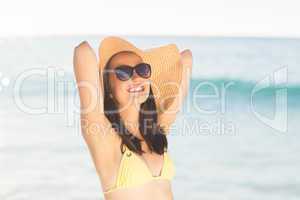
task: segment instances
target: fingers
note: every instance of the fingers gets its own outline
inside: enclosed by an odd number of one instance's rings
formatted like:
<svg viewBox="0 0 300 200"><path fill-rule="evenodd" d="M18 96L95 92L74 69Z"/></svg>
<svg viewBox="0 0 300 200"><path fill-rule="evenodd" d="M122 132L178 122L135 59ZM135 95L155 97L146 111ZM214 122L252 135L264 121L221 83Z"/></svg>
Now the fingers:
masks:
<svg viewBox="0 0 300 200"><path fill-rule="evenodd" d="M75 47L74 52L74 67L85 68L89 68L91 69L96 67L94 66L97 66L97 59L95 54L93 50L88 43L89 42L84 41L79 44L79 45ZM95 68L97 69L97 67Z"/></svg>
<svg viewBox="0 0 300 200"><path fill-rule="evenodd" d="M183 66L191 68L193 63L193 59L192 52L188 49L183 50L180 54L181 54L181 61L183 65Z"/></svg>
<svg viewBox="0 0 300 200"><path fill-rule="evenodd" d="M181 96L181 100L182 102L185 96L186 96L188 92L190 79L191 77L192 66L193 60L192 53L189 49L185 49L187 50L183 50L180 54L181 54L181 60L180 58L183 68L182 75L182 79L180 87L181 91L180 89Z"/></svg>

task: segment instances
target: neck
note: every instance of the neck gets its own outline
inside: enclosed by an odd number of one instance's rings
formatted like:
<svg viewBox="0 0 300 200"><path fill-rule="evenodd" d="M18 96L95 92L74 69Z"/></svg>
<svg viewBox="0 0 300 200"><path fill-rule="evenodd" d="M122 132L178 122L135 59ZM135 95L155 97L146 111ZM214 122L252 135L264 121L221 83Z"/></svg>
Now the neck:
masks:
<svg viewBox="0 0 300 200"><path fill-rule="evenodd" d="M139 107L137 106L127 106L129 107L120 111L120 116L122 120L125 124L125 126L132 134L140 139L142 139L142 137L139 131Z"/></svg>

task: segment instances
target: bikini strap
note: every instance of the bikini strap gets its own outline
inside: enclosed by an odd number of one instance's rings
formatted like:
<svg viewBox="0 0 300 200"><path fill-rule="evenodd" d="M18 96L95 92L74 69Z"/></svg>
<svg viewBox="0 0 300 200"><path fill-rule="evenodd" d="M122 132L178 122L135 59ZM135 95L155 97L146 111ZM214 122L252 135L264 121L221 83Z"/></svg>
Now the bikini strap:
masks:
<svg viewBox="0 0 300 200"><path fill-rule="evenodd" d="M127 144L122 144L121 147L121 153L125 153L128 148L126 145Z"/></svg>
<svg viewBox="0 0 300 200"><path fill-rule="evenodd" d="M125 152L126 148L124 144L122 143L121 142L120 149L121 153L123 154Z"/></svg>

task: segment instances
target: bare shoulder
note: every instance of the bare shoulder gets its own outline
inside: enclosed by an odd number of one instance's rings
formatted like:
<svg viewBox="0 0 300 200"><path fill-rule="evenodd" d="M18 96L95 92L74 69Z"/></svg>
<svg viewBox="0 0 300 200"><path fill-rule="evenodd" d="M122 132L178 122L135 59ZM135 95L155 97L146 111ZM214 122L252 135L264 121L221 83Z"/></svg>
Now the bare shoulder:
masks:
<svg viewBox="0 0 300 200"><path fill-rule="evenodd" d="M82 115L81 118L81 122L82 134L85 141L89 149L90 153L92 157L97 171L99 175L104 176L108 173L110 169L114 168L116 163L120 156L120 149L121 139L116 131L115 131L110 122L105 116L101 115L90 115L86 116Z"/></svg>

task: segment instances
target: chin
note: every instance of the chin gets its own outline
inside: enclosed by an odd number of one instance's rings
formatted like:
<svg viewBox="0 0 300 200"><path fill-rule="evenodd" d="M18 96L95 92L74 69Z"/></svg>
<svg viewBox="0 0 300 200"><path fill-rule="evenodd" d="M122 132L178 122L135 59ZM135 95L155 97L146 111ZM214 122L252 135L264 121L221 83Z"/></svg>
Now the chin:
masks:
<svg viewBox="0 0 300 200"><path fill-rule="evenodd" d="M147 94L147 96L143 96L138 98L138 102L141 104L145 102L147 100L148 96Z"/></svg>
<svg viewBox="0 0 300 200"><path fill-rule="evenodd" d="M149 95L147 94L142 94L138 96L134 96L133 99L134 102L140 104L144 103L147 99Z"/></svg>
<svg viewBox="0 0 300 200"><path fill-rule="evenodd" d="M143 93L136 95L131 96L132 99L135 104L141 104L145 102L147 100L149 96L149 92L143 92Z"/></svg>

